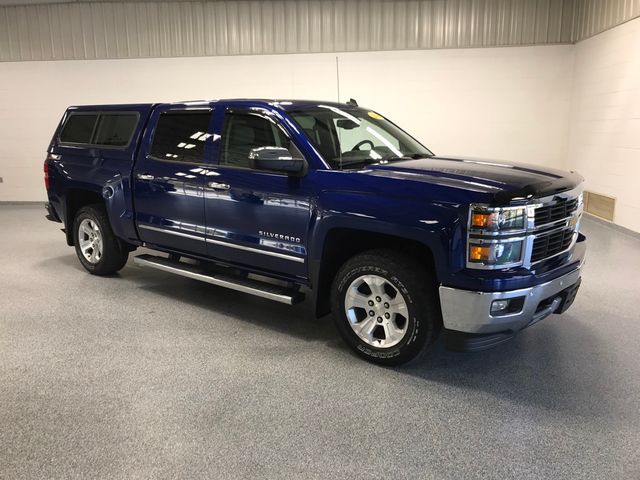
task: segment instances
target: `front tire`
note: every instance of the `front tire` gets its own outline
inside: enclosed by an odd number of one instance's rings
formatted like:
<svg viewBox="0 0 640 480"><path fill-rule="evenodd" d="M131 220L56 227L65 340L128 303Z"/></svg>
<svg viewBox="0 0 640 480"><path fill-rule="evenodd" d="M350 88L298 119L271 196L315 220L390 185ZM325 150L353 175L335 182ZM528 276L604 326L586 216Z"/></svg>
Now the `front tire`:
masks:
<svg viewBox="0 0 640 480"><path fill-rule="evenodd" d="M332 313L340 334L354 351L367 360L384 365L400 365L416 358L436 339L442 324L441 316L433 274L422 265L403 254L390 250L373 250L355 256L345 263L334 279L332 290Z"/></svg>
<svg viewBox="0 0 640 480"><path fill-rule="evenodd" d="M82 265L89 273L101 276L113 274L123 268L127 261L129 252L125 245L117 239L110 225L105 209L100 205L90 205L82 208L78 211L73 224L74 243L77 255Z"/></svg>

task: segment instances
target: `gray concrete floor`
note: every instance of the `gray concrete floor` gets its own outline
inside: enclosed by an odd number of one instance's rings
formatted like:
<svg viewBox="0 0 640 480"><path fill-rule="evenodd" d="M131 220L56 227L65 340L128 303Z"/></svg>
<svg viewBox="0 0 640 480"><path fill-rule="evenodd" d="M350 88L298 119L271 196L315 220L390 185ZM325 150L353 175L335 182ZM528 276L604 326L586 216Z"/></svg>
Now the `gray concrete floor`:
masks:
<svg viewBox="0 0 640 480"><path fill-rule="evenodd" d="M313 319L308 304L289 307L182 278L129 265L114 278L98 278L85 273L55 224L45 221L42 207L0 205L0 478L343 478L526 479L531 478L640 479L640 325L637 304L640 298L640 240L589 220L583 224L590 245L582 289L571 311L541 322L506 345L482 353L463 354L446 351L441 342L421 362L408 368L386 369L363 362L346 349L330 321Z"/></svg>

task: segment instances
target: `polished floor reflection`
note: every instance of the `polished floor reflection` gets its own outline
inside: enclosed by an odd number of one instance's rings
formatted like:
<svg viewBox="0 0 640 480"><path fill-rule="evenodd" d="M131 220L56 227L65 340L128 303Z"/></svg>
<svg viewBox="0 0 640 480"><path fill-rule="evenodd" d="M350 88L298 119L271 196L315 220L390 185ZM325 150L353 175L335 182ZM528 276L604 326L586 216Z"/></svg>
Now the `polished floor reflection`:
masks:
<svg viewBox="0 0 640 480"><path fill-rule="evenodd" d="M640 240L590 220L583 224L590 245L581 293L566 315L550 317L502 347L472 355L449 352L438 342L435 351L407 369L386 369L367 364L347 351L330 321L313 319L307 302L293 308L167 274L128 266L113 278L94 278L83 271L58 226L45 220L42 206L0 206L0 478L148 478L152 477L207 478L348 478L529 479L550 478L610 479L640 478L640 325L637 304L640 287Z"/></svg>

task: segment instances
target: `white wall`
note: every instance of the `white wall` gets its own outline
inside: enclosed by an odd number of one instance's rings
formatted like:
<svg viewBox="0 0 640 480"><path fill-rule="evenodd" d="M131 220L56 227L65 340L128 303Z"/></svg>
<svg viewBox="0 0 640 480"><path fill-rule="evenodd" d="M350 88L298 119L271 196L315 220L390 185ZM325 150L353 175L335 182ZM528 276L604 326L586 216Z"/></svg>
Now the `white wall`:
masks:
<svg viewBox="0 0 640 480"><path fill-rule="evenodd" d="M384 52L340 55L340 90L344 101L352 95L362 104L376 109L410 132L438 154L446 153L563 167L566 156L571 80L573 64L572 45L523 47Z"/></svg>
<svg viewBox="0 0 640 480"><path fill-rule="evenodd" d="M640 232L640 17L575 45L575 66L571 116L571 128L568 159L568 166L581 172L586 177L586 187L590 190L616 198L615 223Z"/></svg>
<svg viewBox="0 0 640 480"><path fill-rule="evenodd" d="M341 101L353 97L360 103L380 111L409 131L438 153L453 153L563 167L566 156L573 46L554 46L408 51L339 54ZM335 54L216 57L0 63L0 176L5 180L0 186L0 201L44 200L45 196L42 178L42 165L50 138L65 108L74 104L174 101L192 99L238 97L310 98L332 100L337 98Z"/></svg>

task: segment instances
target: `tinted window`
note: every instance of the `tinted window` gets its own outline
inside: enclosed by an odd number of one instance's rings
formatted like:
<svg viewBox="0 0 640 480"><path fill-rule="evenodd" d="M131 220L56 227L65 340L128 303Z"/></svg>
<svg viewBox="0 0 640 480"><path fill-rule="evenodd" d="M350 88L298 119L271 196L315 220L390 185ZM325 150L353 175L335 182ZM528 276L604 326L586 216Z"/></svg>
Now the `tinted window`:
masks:
<svg viewBox="0 0 640 480"><path fill-rule="evenodd" d="M100 115L96 137L94 141L95 144L109 146L124 146L128 145L135 129L138 119L137 113L106 113Z"/></svg>
<svg viewBox="0 0 640 480"><path fill-rule="evenodd" d="M161 113L155 132L150 154L157 159L198 163L203 160L205 141L211 136L208 132L209 122L212 112L182 111L170 111Z"/></svg>
<svg viewBox="0 0 640 480"><path fill-rule="evenodd" d="M99 114L71 114L65 124L60 135L60 141L66 143L83 143L87 144L91 142L91 138L98 115Z"/></svg>
<svg viewBox="0 0 640 480"><path fill-rule="evenodd" d="M223 132L220 164L241 167L250 167L249 154L251 149L270 146L289 148L291 142L277 125L263 117L254 114L244 113L227 113Z"/></svg>

